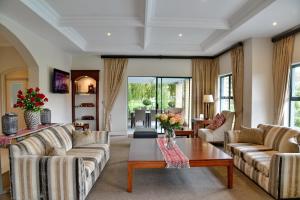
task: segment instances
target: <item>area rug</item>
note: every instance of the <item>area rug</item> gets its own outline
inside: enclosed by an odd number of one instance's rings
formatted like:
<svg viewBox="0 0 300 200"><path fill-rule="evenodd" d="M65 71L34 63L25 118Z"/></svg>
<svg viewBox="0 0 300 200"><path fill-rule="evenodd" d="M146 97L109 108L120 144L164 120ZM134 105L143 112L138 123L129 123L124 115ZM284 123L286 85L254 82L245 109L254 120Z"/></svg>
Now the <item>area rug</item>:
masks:
<svg viewBox="0 0 300 200"><path fill-rule="evenodd" d="M220 200L218 199L227 200L248 200L263 200L274 199L263 190L239 171L235 168L234 172L234 182L233 189L227 189L227 183L226 168L219 167L209 168L171 169L150 169L136 170L133 179L133 192L129 193L126 191L127 187L127 162L131 138L117 136L111 138L111 159L87 198L91 200L107 199L116 200L189 200L201 199L210 200Z"/></svg>

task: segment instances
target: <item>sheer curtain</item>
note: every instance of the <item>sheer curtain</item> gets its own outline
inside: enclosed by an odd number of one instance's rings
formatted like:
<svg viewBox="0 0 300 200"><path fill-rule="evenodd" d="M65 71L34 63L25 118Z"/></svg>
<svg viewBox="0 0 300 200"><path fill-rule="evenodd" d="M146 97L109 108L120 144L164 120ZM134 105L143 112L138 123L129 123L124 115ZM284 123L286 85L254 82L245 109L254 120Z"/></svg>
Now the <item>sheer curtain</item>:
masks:
<svg viewBox="0 0 300 200"><path fill-rule="evenodd" d="M111 130L111 111L113 106L121 85L126 72L127 67L128 59L104 59L104 128L107 132Z"/></svg>
<svg viewBox="0 0 300 200"><path fill-rule="evenodd" d="M273 50L273 73L274 95L274 124L283 125L284 113L284 108L285 100L287 97L287 90L289 77L289 73L292 60L294 45L295 36L293 35L288 37L287 37L280 40L274 43Z"/></svg>
<svg viewBox="0 0 300 200"><path fill-rule="evenodd" d="M243 122L243 100L244 70L244 57L243 46L240 46L235 48L230 52L231 56L232 68L232 82L233 94L235 113L235 120L234 129L239 129Z"/></svg>
<svg viewBox="0 0 300 200"><path fill-rule="evenodd" d="M218 58L216 59L192 59L192 113L193 117L198 117L200 113L204 113L205 109L203 101L203 96L206 94L212 94L215 100L217 97L217 90L219 70L219 60ZM213 117L215 113L215 106L210 106L209 115L210 118L214 118Z"/></svg>

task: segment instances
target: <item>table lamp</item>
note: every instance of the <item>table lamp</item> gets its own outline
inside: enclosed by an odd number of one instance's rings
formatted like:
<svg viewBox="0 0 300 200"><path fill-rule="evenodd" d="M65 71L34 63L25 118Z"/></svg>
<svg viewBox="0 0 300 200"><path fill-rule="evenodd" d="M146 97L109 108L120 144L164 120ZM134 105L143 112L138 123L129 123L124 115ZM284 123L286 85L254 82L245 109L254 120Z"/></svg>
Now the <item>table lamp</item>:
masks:
<svg viewBox="0 0 300 200"><path fill-rule="evenodd" d="M203 103L206 104L206 110L205 114L206 112L205 119L209 119L209 111L210 103L213 103L214 102L213 95L209 94L210 95L204 95L203 98Z"/></svg>

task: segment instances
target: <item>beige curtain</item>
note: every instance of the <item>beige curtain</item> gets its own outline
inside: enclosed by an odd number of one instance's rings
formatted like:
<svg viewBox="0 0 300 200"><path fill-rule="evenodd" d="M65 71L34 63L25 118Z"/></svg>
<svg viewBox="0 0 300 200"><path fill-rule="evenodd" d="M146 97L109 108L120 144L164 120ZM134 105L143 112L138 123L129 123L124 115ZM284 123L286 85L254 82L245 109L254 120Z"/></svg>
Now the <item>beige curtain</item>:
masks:
<svg viewBox="0 0 300 200"><path fill-rule="evenodd" d="M205 110L205 106L203 102L203 96L206 94L212 94L215 100L217 96L217 84L219 72L219 59L193 59L192 62L192 113L193 117L199 117L199 114L204 114ZM210 105L209 116L211 118L214 116L215 112L215 107L214 105Z"/></svg>
<svg viewBox="0 0 300 200"><path fill-rule="evenodd" d="M283 125L284 112L284 108L285 100L287 96L287 90L289 75L289 70L291 65L294 46L294 42L295 36L293 35L288 37L287 37L280 40L274 43L273 50L273 73L274 95L274 123L279 125Z"/></svg>
<svg viewBox="0 0 300 200"><path fill-rule="evenodd" d="M244 72L244 60L243 45L231 50L232 71L232 82L233 94L235 113L235 120L234 129L239 129L243 122L243 92Z"/></svg>
<svg viewBox="0 0 300 200"><path fill-rule="evenodd" d="M126 72L128 60L126 59L104 59L104 128L107 132L111 130L111 111L118 93L124 77Z"/></svg>

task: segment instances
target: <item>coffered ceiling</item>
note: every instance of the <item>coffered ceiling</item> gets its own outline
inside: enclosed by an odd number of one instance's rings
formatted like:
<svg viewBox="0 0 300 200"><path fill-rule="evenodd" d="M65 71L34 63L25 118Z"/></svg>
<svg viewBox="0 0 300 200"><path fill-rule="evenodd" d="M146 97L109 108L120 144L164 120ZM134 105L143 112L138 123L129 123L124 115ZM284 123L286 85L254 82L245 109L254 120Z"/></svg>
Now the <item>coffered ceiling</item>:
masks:
<svg viewBox="0 0 300 200"><path fill-rule="evenodd" d="M125 54L162 55L212 55L217 53L237 42L252 37L270 37L300 23L300 0L294 0L167 0L1 0L0 5L0 14L7 15L53 43L73 52L88 52L100 54ZM274 21L277 25L273 26Z"/></svg>

